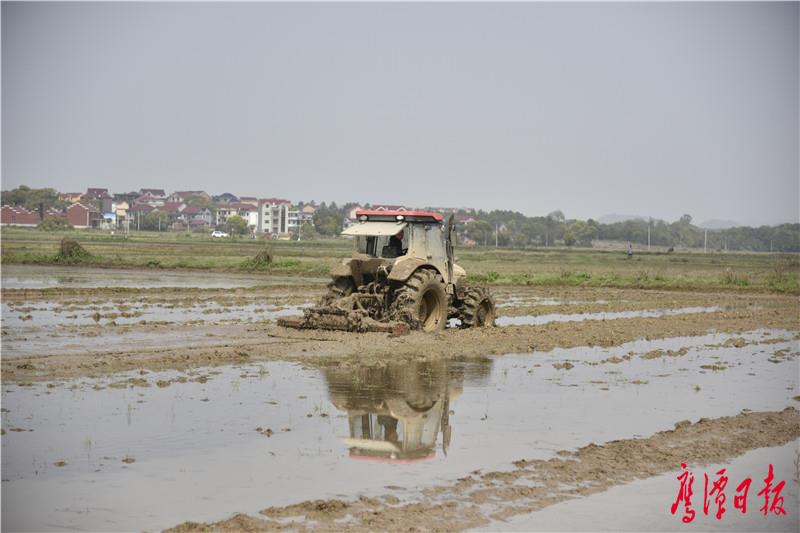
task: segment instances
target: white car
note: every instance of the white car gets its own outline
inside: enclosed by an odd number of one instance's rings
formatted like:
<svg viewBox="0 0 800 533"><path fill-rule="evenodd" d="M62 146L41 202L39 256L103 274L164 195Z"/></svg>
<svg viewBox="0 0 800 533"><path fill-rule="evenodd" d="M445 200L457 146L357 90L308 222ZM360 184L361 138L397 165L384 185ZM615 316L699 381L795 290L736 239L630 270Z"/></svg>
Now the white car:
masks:
<svg viewBox="0 0 800 533"><path fill-rule="evenodd" d="M211 233L211 236L216 238L229 237L229 234L222 231L216 230Z"/></svg>

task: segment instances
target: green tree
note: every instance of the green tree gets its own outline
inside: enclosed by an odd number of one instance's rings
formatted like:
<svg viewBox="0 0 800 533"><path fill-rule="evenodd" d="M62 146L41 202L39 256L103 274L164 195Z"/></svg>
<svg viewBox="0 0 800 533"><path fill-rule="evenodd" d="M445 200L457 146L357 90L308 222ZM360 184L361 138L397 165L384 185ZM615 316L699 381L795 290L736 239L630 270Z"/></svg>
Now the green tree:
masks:
<svg viewBox="0 0 800 533"><path fill-rule="evenodd" d="M165 231L168 229L169 219L168 214L158 210L152 210L141 218L140 227L142 230L157 231Z"/></svg>
<svg viewBox="0 0 800 533"><path fill-rule="evenodd" d="M564 236L564 242L566 246L574 246L576 242L576 238L574 234L572 232L568 231Z"/></svg>
<svg viewBox="0 0 800 533"><path fill-rule="evenodd" d="M317 233L313 225L309 222L305 222L302 226L300 230L300 236L301 240L313 240L317 237Z"/></svg>
<svg viewBox="0 0 800 533"><path fill-rule="evenodd" d="M313 224L319 234L331 236L339 235L342 230L342 226L344 215L334 202L328 205L323 202L313 215Z"/></svg>
<svg viewBox="0 0 800 533"><path fill-rule="evenodd" d="M10 191L2 191L2 204L20 206L32 211L36 211L42 206L45 210L51 208L61 209L65 207L67 203L59 199L59 192L52 188L47 188L35 189L22 185L17 188Z"/></svg>
<svg viewBox="0 0 800 533"><path fill-rule="evenodd" d="M591 246L593 241L597 236L597 228L593 221L586 222L584 221L578 220L571 223L567 228L567 235L565 235L565 244L568 234L572 239L574 245L576 242L582 246ZM573 244L568 244L566 245L570 246Z"/></svg>
<svg viewBox="0 0 800 533"><path fill-rule="evenodd" d="M247 221L242 217L237 215L229 216L226 221L224 226L227 232L233 235L243 235L248 233L249 229Z"/></svg>
<svg viewBox="0 0 800 533"><path fill-rule="evenodd" d="M212 199L201 195L196 196L192 196L186 200L187 205L194 206L202 208L207 208L211 211L212 215L216 213L217 208Z"/></svg>
<svg viewBox="0 0 800 533"><path fill-rule="evenodd" d="M75 228L70 224L69 224L65 218L57 216L47 216L40 223L37 228L44 231L53 231L70 230Z"/></svg>

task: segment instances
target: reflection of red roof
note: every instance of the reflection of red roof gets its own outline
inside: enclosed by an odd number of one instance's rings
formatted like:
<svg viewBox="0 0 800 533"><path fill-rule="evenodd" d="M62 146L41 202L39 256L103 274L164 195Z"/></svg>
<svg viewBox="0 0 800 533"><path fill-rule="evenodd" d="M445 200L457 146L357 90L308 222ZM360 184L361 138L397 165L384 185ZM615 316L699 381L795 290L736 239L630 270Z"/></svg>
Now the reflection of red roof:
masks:
<svg viewBox="0 0 800 533"><path fill-rule="evenodd" d="M431 450L429 454L416 457L397 458L393 458L389 456L378 456L370 454L361 454L357 448L350 448L349 454L352 459L385 463L398 464L411 464L435 458L435 450Z"/></svg>

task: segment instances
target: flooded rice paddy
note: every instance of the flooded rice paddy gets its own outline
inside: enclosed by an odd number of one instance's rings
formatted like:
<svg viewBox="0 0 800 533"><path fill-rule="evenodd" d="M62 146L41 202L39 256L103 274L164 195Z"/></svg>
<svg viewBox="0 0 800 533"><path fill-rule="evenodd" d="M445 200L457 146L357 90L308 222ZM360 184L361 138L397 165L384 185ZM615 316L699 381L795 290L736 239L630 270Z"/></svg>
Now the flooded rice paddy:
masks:
<svg viewBox="0 0 800 533"><path fill-rule="evenodd" d="M455 479L475 469L503 469L519 458L545 458L589 443L645 436L672 426L677 420L734 415L744 410L781 410L799 395L796 368L797 342L786 331L755 331L744 336L716 335L634 342L612 348L576 348L479 360L396 363L358 369L312 369L294 363L278 362L176 372L118 374L102 379L2 386L3 528L11 530L88 529L159 529L188 520L217 520L238 512L255 513L266 504L283 505L314 498L345 498L378 492L412 500L420 488Z"/></svg>
<svg viewBox="0 0 800 533"><path fill-rule="evenodd" d="M254 517L267 506L289 506L310 500L363 502L380 494L399 505L417 502L453 503L442 487L455 486L479 472L489 472L487 485L525 461L554 459L584 448L627 439L639 443L681 422L783 410L799 403L797 301L784 298L605 289L514 287L497 288L498 328L391 337L384 335L289 331L274 325L275 318L299 314L324 292L324 281L239 274L4 267L2 275L2 526L4 530L157 530L190 521L215 522L242 512ZM493 529L558 529L547 509L512 519L472 520ZM613 489L649 508L666 484L662 475ZM575 529L594 527L588 517L607 502L605 493L583 497L569 523ZM650 529L649 517L617 513L612 529ZM481 511L506 504L503 490L520 489L517 480L477 506ZM670 530L670 515L653 522ZM413 524L436 529L430 517ZM785 530L786 521L768 525ZM734 522L746 530L751 522Z"/></svg>
<svg viewBox="0 0 800 533"><path fill-rule="evenodd" d="M122 288L153 288L174 287L211 289L216 288L225 288L254 287L264 285L290 285L298 283L321 282L326 280L296 277L250 274L223 273L200 271L182 271L126 269L89 269L81 267L62 267L27 265L3 265L2 274L2 287L9 289L77 288L117 287Z"/></svg>

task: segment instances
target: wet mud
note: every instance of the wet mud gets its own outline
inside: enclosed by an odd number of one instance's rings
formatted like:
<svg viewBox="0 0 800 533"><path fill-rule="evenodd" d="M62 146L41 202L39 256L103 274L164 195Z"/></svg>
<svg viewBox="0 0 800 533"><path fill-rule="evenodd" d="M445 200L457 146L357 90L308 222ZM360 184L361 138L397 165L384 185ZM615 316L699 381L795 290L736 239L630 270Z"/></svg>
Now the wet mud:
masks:
<svg viewBox="0 0 800 533"><path fill-rule="evenodd" d="M350 365L389 358L395 359L480 357L493 354L546 352L558 347L589 346L614 346L642 338L651 339L680 336L699 336L711 331L734 333L764 328L797 330L798 302L795 298L763 297L757 299L757 306L722 306L718 311L602 320L556 321L539 325L511 326L470 330L449 329L440 333L430 334L415 332L407 336L397 337L381 333L359 333L319 331L299 331L280 327L268 321L248 323L150 323L129 325L66 327L44 333L24 330L25 326L3 328L4 357L2 363L2 382L48 380L81 376L92 376L140 368L150 370L179 369L247 361L290 360L322 366L335 365Z"/></svg>
<svg viewBox="0 0 800 533"><path fill-rule="evenodd" d="M584 446L573 452L565 450L550 460L518 460L511 471L474 472L452 484L423 491L419 502L402 502L390 497L363 497L356 500L315 500L284 507L272 507L262 510L259 516L238 515L223 521L207 524L187 522L167 531L288 530L338 531L344 528L360 531L417 529L431 531L453 531L479 527L493 520L501 520L540 509L569 499L598 493L616 485L669 472L677 472L675 466L684 463L695 465L721 463L752 449L785 444L800 437L800 413L792 407L779 412L745 413L736 416L677 423L674 430L662 431L644 439L626 439Z"/></svg>

